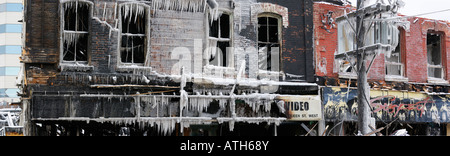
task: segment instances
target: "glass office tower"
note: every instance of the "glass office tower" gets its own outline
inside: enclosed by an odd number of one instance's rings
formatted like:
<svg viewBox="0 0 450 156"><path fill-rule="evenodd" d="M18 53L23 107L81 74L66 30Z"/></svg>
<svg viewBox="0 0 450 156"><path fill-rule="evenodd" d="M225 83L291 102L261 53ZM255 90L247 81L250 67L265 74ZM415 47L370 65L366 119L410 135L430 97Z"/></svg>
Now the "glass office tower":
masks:
<svg viewBox="0 0 450 156"><path fill-rule="evenodd" d="M20 63L19 58L21 54L22 44L21 33L22 35L22 24L21 20L23 19L23 5L22 0L0 0L0 108L13 102L19 102L19 97L17 96L18 88L16 85L16 78L20 70Z"/></svg>

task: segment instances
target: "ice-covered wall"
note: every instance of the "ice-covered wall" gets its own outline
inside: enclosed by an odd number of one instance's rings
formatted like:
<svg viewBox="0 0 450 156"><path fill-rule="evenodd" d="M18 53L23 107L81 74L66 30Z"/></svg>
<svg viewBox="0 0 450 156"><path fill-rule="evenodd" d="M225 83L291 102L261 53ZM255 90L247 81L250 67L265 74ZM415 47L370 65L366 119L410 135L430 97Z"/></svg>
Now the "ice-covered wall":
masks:
<svg viewBox="0 0 450 156"><path fill-rule="evenodd" d="M185 127L191 124L207 124L213 122L223 123L228 121L231 131L235 122L279 124L286 119L281 107L274 98L283 92L300 93L305 90L317 91L315 84L304 83L313 81L312 37L312 25L308 19L312 18L311 1L296 2L292 1L258 0L167 0L126 1L116 0L47 0L42 4L32 0L27 0L25 17L27 38L23 57L25 62L24 97L29 98L26 103L31 121L38 122L44 121L53 122L72 121L109 123L124 125L140 124L144 127L158 125L165 134L173 130L175 123ZM88 62L66 62L56 59L44 59L45 55L59 58L65 49L61 48L63 43L71 43L79 37L60 34L62 19L60 15L65 7L62 2L73 2L77 3L83 1L88 5L93 16L89 17ZM257 45L258 17L261 13L274 14L281 17L281 52L280 61L281 71L269 71L259 70ZM234 61L227 67L208 66L207 50L210 21L209 14L218 15L224 12L231 14L231 39ZM135 35L139 37L146 36L145 62L132 64L121 62L121 44L124 39L122 16L135 18L128 18L132 24L140 22L138 17L145 14L147 19L145 34L125 34L129 36ZM33 18L41 13L45 17L54 17L56 23L44 26ZM277 90L279 86L290 86L282 90ZM39 8L47 11L43 13L33 8ZM276 88L271 93L263 91Z"/></svg>

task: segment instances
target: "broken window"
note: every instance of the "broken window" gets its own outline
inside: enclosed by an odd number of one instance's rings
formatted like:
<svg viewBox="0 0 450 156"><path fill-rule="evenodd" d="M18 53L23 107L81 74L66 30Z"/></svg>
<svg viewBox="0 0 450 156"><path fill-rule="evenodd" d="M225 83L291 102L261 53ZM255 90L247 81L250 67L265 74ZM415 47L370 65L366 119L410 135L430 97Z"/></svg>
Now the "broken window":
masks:
<svg viewBox="0 0 450 156"><path fill-rule="evenodd" d="M258 17L258 45L259 49L258 56L259 57L258 64L260 70L275 71L279 71L279 62L280 42L281 37L280 33L281 29L280 24L280 18L272 15L264 15Z"/></svg>
<svg viewBox="0 0 450 156"><path fill-rule="evenodd" d="M428 33L427 36L427 52L428 72L428 77L443 79L444 77L444 71L442 63L442 57L441 38L442 34L432 33Z"/></svg>
<svg viewBox="0 0 450 156"><path fill-rule="evenodd" d="M89 27L89 21L90 17L89 15L91 11L91 4L86 2L80 1L72 1L63 3L63 21L64 19L63 28L63 40L64 38L63 47L63 54L62 58L64 62L87 62L88 58L88 53Z"/></svg>
<svg viewBox="0 0 450 156"><path fill-rule="evenodd" d="M120 52L121 62L123 63L140 64L144 64L147 48L147 22L148 16L146 8L142 5L133 3L131 4L127 4L123 5L120 9L121 15L121 33Z"/></svg>
<svg viewBox="0 0 450 156"><path fill-rule="evenodd" d="M223 13L217 20L213 20L210 24L209 29L209 45L211 52L210 51L211 56L209 62L210 60L210 65L225 67L232 63L227 60L227 59L232 57L229 50L228 52L226 48L231 46L231 36L230 15L225 13Z"/></svg>
<svg viewBox="0 0 450 156"><path fill-rule="evenodd" d="M401 46L399 46L400 38L401 37L399 27L405 27L403 22L368 22L364 24L366 31L364 38L364 45L363 45L365 52L374 54L383 53L385 54L386 75L395 76L404 76L404 65L401 58L402 58ZM351 55L356 53L356 35L354 31L354 25L356 25L356 17L350 17L348 18L341 18L337 20L338 26L338 51L335 57L336 62L335 66L340 75L356 76L355 69L351 66L356 64L356 58ZM386 14L385 16L390 16Z"/></svg>
<svg viewBox="0 0 450 156"><path fill-rule="evenodd" d="M404 76L404 65L402 59L402 51L401 44L398 44L394 51L390 52L392 53L387 53L386 52L385 57L386 75L400 76ZM399 33L398 36L399 41L402 41L402 38L403 30L402 33Z"/></svg>

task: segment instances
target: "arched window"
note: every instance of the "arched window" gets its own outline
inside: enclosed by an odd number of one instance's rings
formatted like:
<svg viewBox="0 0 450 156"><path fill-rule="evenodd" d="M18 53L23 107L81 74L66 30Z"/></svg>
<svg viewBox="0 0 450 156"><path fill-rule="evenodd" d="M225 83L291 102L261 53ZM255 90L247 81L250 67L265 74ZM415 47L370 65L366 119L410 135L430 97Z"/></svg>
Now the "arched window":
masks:
<svg viewBox="0 0 450 156"><path fill-rule="evenodd" d="M281 17L277 15L273 14L260 14L258 17L258 54L259 68L260 70L275 71L279 71L280 54L281 42Z"/></svg>

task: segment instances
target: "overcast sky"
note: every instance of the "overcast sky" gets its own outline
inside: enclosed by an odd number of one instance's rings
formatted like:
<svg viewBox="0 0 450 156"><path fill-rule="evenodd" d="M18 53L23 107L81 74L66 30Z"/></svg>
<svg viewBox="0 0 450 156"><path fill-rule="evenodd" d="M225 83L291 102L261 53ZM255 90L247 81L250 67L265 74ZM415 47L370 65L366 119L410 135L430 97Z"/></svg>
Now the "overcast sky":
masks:
<svg viewBox="0 0 450 156"><path fill-rule="evenodd" d="M450 9L450 0L404 0L402 1L406 3L405 7L400 9L399 12L405 15L411 16L420 14L443 10ZM423 17L433 19L445 20L450 21L450 11L448 11L444 12L421 16L419 17ZM356 1L358 0L348 0L353 3L351 4L355 6L356 6ZM389 0L385 0L386 3Z"/></svg>

